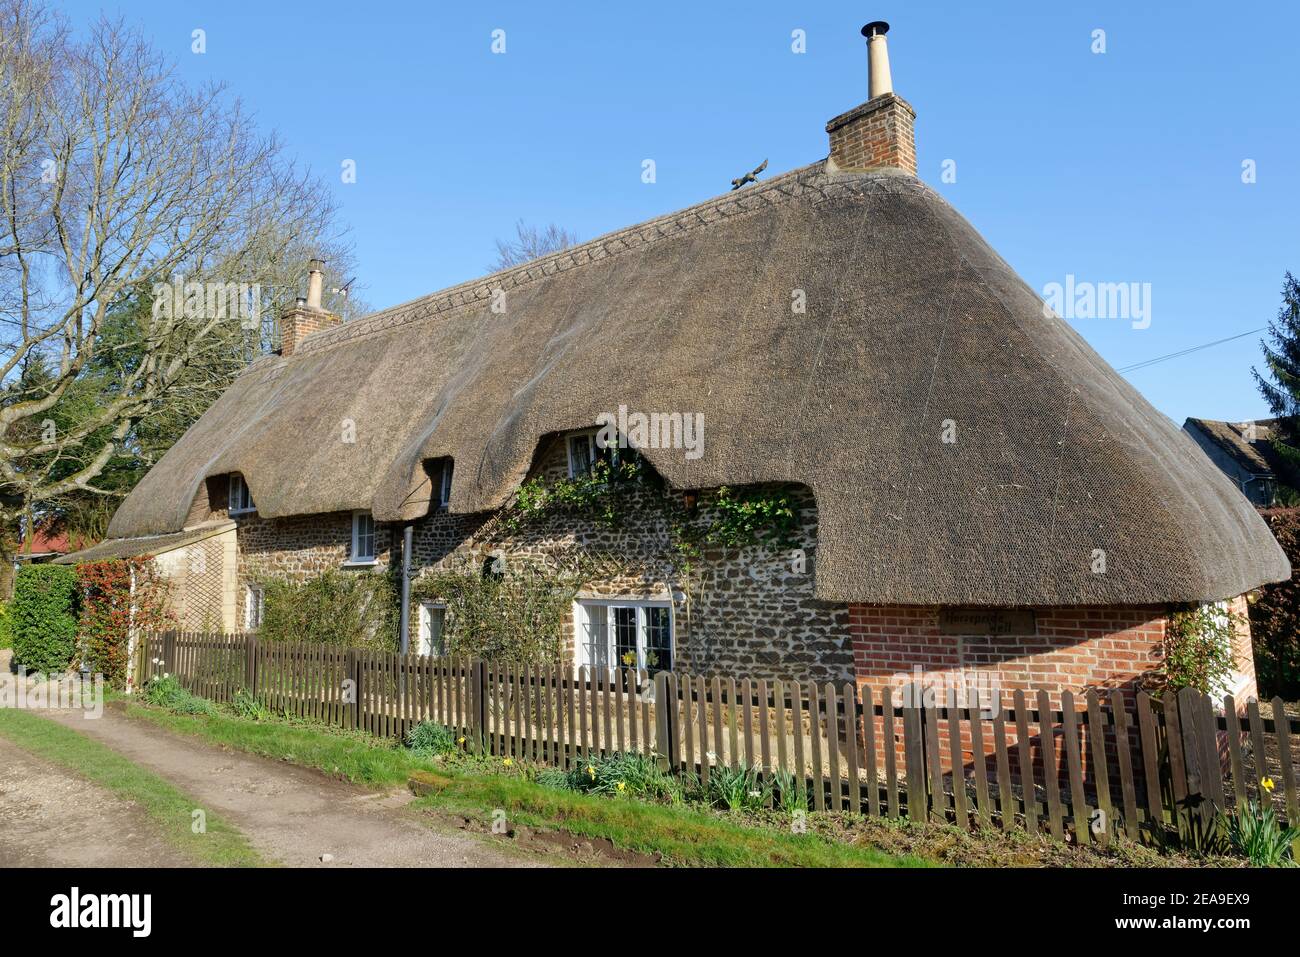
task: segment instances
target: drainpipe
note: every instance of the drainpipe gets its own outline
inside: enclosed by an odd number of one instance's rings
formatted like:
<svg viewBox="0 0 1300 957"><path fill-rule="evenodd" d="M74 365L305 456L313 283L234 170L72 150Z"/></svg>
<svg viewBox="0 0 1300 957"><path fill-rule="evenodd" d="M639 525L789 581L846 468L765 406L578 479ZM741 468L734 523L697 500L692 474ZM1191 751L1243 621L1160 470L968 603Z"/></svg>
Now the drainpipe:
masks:
<svg viewBox="0 0 1300 957"><path fill-rule="evenodd" d="M411 568L411 556L413 545L413 524L406 524L403 530L402 564L401 571L400 612L400 652L405 655L409 652L410 592Z"/></svg>

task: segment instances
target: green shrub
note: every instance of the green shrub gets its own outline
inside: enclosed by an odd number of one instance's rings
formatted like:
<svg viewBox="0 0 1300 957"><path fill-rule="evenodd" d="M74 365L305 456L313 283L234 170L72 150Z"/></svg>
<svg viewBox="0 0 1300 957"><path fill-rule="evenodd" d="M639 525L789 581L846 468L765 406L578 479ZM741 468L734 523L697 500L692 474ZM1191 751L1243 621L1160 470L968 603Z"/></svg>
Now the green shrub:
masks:
<svg viewBox="0 0 1300 957"><path fill-rule="evenodd" d="M1293 855L1293 844L1300 839L1300 827L1293 826L1284 829L1280 825L1273 807L1267 804L1261 807L1251 800L1242 811L1226 816L1225 827L1228 842L1235 852L1249 859L1254 867L1296 867L1296 862Z"/></svg>
<svg viewBox="0 0 1300 957"><path fill-rule="evenodd" d="M539 785L557 790L571 791L575 789L572 785L569 771L556 767L547 767L538 772L534 781Z"/></svg>
<svg viewBox="0 0 1300 957"><path fill-rule="evenodd" d="M771 786L760 780L757 770L742 765L736 768L720 765L710 769L707 798L712 805L732 811L758 810L767 806L772 796Z"/></svg>
<svg viewBox="0 0 1300 957"><path fill-rule="evenodd" d="M672 774L661 769L655 756L638 753L616 753L605 757L582 760L567 770L548 768L536 775L538 783L557 789L617 796L633 796L655 801L679 803L685 800L686 794L683 782Z"/></svg>
<svg viewBox="0 0 1300 957"><path fill-rule="evenodd" d="M809 806L807 785L792 773L784 769L777 769L773 774L773 784L778 805L783 812L790 813L807 810Z"/></svg>
<svg viewBox="0 0 1300 957"><path fill-rule="evenodd" d="M1159 672L1168 688L1177 691L1187 686L1212 696L1220 696L1226 693L1236 666L1233 648L1233 639L1237 630L1245 626L1244 617L1212 605L1202 605L1172 613L1162 646L1162 660Z"/></svg>
<svg viewBox="0 0 1300 957"><path fill-rule="evenodd" d="M453 754L457 749L455 735L446 726L423 720L410 729L406 737L406 746L416 754L428 756Z"/></svg>
<svg viewBox="0 0 1300 957"><path fill-rule="evenodd" d="M32 672L59 673L66 670L76 654L78 599L77 577L73 567L47 564L24 565L17 573L14 598L11 604L14 657L15 662Z"/></svg>
<svg viewBox="0 0 1300 957"><path fill-rule="evenodd" d="M266 578L262 583L264 599L263 621L258 636L261 640L273 642L314 642L346 647L363 647L390 651L395 647L397 628L395 613L396 607L392 577L384 574L330 570L315 578L301 583Z"/></svg>
<svg viewBox="0 0 1300 957"><path fill-rule="evenodd" d="M272 716L272 712L247 689L242 688L237 690L230 704L231 710L239 717L250 720L257 721L266 720Z"/></svg>
<svg viewBox="0 0 1300 957"><path fill-rule="evenodd" d="M13 643L12 618L12 614L10 610L9 603L0 602L0 650L11 648Z"/></svg>
<svg viewBox="0 0 1300 957"><path fill-rule="evenodd" d="M216 715L219 711L212 702L197 696L183 688L176 676L165 675L154 679L147 684L143 692L143 698L149 703L182 714L201 715Z"/></svg>

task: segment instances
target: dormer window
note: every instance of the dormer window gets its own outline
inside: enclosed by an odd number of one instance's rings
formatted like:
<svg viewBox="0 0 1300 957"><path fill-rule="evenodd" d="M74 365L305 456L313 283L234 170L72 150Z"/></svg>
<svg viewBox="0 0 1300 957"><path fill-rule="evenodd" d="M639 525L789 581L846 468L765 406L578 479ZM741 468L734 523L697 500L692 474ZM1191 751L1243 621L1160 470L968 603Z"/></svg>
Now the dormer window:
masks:
<svg viewBox="0 0 1300 957"><path fill-rule="evenodd" d="M448 507L450 498L453 474L453 464L451 460L446 460L441 468L439 502L440 506L444 508Z"/></svg>
<svg viewBox="0 0 1300 957"><path fill-rule="evenodd" d="M640 457L639 450L630 447L622 448L612 445L601 447L597 440L600 430L594 429L570 435L567 440L568 446L568 473L570 478L586 477L592 475L598 463L603 462L612 467L618 466L620 462L633 463Z"/></svg>
<svg viewBox="0 0 1300 957"><path fill-rule="evenodd" d="M372 564L376 561L375 554L375 527L373 517L369 512L358 511L353 513L352 531L352 546L348 564Z"/></svg>
<svg viewBox="0 0 1300 957"><path fill-rule="evenodd" d="M231 516L253 512L256 508L247 485L244 480L242 475L238 473L232 473L229 478L228 501L228 511Z"/></svg>

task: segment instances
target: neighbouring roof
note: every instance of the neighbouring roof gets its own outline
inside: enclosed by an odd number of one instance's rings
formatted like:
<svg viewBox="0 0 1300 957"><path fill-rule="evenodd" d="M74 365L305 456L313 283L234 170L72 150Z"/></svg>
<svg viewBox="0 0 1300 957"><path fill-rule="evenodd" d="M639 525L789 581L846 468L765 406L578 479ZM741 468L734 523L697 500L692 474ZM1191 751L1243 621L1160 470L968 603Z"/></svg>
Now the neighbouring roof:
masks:
<svg viewBox="0 0 1300 957"><path fill-rule="evenodd" d="M1279 473L1280 460L1273 448L1275 418L1240 423L1194 418L1187 418L1183 429L1196 428L1221 449L1245 472L1260 477L1275 478ZM1255 438L1253 442L1247 438L1247 429L1253 426Z"/></svg>
<svg viewBox="0 0 1300 957"><path fill-rule="evenodd" d="M65 555L55 560L53 564L68 564L161 555L235 528L236 524L232 521L216 521L203 523L175 533L108 539L81 551Z"/></svg>
<svg viewBox="0 0 1300 957"><path fill-rule="evenodd" d="M291 357L268 356L254 363L147 475L118 510L109 532L118 537L180 530L205 477L241 471L264 518L368 507L380 521L409 521L427 513L431 489L423 464L448 455L456 462L450 509L464 514L500 507L526 475L541 437L594 424L598 413L618 410L704 413L704 455L688 461L680 450L644 449L645 458L676 488L796 481L812 488L820 511L815 591L822 599L882 603L1023 605L1202 600L1228 597L1289 575L1287 559L1248 502L1176 425L1154 409L1028 287L957 212L923 182L897 171L831 172L822 161L751 187L311 336ZM1105 573L1091 571L1104 550ZM957 442L941 441L950 422ZM801 295L807 312L791 311Z"/></svg>
<svg viewBox="0 0 1300 957"><path fill-rule="evenodd" d="M19 561L65 553L72 549L85 546L89 541L86 537L79 535L71 537L61 522L47 521L38 525L29 543L24 540L19 543L14 557Z"/></svg>

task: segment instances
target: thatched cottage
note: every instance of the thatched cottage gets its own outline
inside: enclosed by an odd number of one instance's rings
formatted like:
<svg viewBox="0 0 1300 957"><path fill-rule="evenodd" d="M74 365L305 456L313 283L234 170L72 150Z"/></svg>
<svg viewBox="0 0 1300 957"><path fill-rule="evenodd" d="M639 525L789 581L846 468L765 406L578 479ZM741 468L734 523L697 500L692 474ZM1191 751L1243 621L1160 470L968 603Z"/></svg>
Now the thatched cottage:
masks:
<svg viewBox="0 0 1300 957"><path fill-rule="evenodd" d="M224 593L210 608L186 608L183 618L233 630L258 627L266 576L304 579L334 568L359 576L394 566L410 568L405 636L413 649L437 651L448 623L444 604L417 586L440 569L532 563L560 555L587 572L566 612L561 654L579 663L629 662L701 672L881 682L912 670L999 678L1004 687L1079 688L1130 684L1156 666L1170 608L1182 603L1241 602L1245 592L1289 576L1288 560L1244 496L1176 425L1154 409L1033 292L950 205L917 177L912 107L891 89L882 24L870 24L871 98L828 123L829 157L688 208L344 324L321 308L321 272L312 271L307 296L281 318L281 350L255 362L128 496L111 522L109 549L121 556L208 531L235 544L212 549L203 571ZM593 501L617 482L587 479L603 463L636 472L617 521L574 504L516 522L551 484ZM601 449L596 430L610 418L630 443L640 449ZM1241 635L1237 691L1254 687L1248 635ZM682 526L698 533L690 561L673 537ZM763 531L785 520L781 541Z"/></svg>

